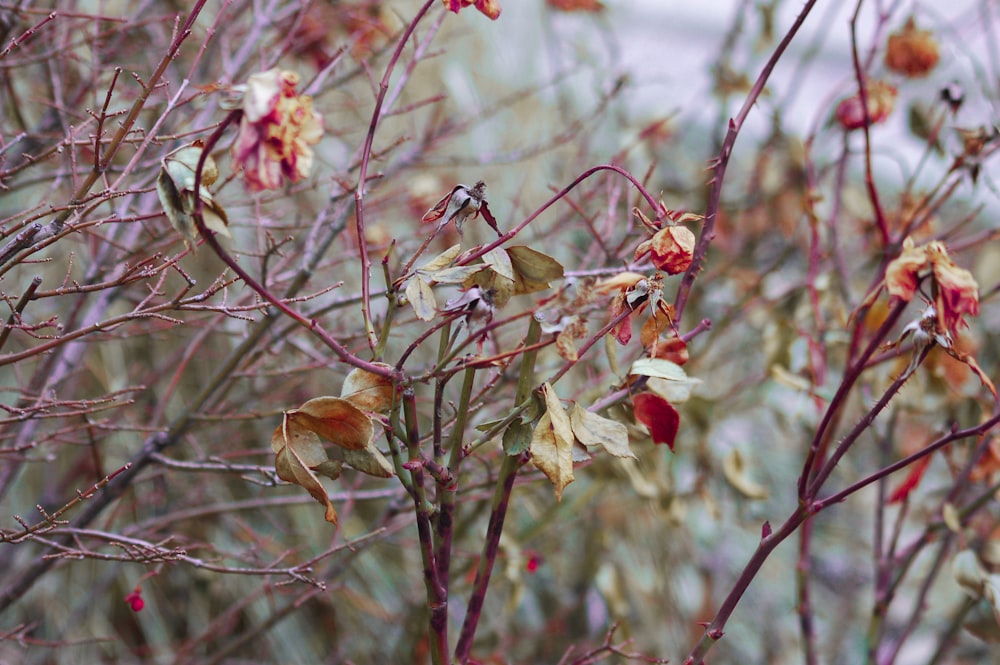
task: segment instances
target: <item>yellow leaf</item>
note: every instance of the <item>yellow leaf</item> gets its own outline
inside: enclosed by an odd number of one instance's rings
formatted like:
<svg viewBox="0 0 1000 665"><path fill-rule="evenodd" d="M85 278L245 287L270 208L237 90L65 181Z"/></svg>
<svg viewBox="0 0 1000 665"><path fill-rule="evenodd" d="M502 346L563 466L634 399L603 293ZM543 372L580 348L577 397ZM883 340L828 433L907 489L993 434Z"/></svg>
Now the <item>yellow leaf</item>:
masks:
<svg viewBox="0 0 1000 665"><path fill-rule="evenodd" d="M549 288L549 282L562 278L564 273L563 266L557 261L547 255L525 246L513 246L506 249L510 258L515 275L515 285L514 294L517 295L535 292Z"/></svg>
<svg viewBox="0 0 1000 665"><path fill-rule="evenodd" d="M545 383L543 389L547 409L538 422L533 433L529 448L532 463L545 474L553 485L557 500L561 500L563 489L574 480L572 460L573 436L570 420L550 385Z"/></svg>
<svg viewBox="0 0 1000 665"><path fill-rule="evenodd" d="M461 245L456 244L428 262L419 267L419 270L426 272L435 272L443 269L451 265L461 252Z"/></svg>
<svg viewBox="0 0 1000 665"><path fill-rule="evenodd" d="M419 276L414 276L409 282L405 290L405 294L412 307L417 317L425 321L431 321L435 316L437 312L436 302L431 285Z"/></svg>
<svg viewBox="0 0 1000 665"><path fill-rule="evenodd" d="M574 404L570 417L573 433L578 441L586 447L600 446L611 455L622 458L635 458L634 453L630 450L627 427L623 424L591 412L582 407L578 404Z"/></svg>

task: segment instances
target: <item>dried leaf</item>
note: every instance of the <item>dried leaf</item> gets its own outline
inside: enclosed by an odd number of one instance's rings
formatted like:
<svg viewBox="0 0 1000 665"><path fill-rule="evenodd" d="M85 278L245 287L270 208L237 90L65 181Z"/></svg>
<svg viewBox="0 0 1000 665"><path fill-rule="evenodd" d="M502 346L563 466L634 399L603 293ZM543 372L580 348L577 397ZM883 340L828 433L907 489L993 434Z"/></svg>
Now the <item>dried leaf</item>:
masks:
<svg viewBox="0 0 1000 665"><path fill-rule="evenodd" d="M535 428L530 444L530 454L532 463L545 474L553 485L557 500L561 500L562 490L574 480L572 464L572 439L568 440L557 435L550 415L547 411L540 419Z"/></svg>
<svg viewBox="0 0 1000 665"><path fill-rule="evenodd" d="M372 476L380 478L388 478L394 476L394 470L391 462L378 450L372 440L364 449L358 450L344 449L342 453L344 463L357 470Z"/></svg>
<svg viewBox="0 0 1000 665"><path fill-rule="evenodd" d="M689 378L683 381L678 381L670 380L654 377L647 380L647 388L673 404L680 404L688 401L694 388L702 383L701 379Z"/></svg>
<svg viewBox="0 0 1000 665"><path fill-rule="evenodd" d="M513 281L515 280L515 274L512 260L508 252L501 247L497 247L482 255L483 263L493 269L497 274Z"/></svg>
<svg viewBox="0 0 1000 665"><path fill-rule="evenodd" d="M419 270L429 273L435 272L444 269L452 264L461 252L461 244L456 244L449 248L433 259L419 267Z"/></svg>
<svg viewBox="0 0 1000 665"><path fill-rule="evenodd" d="M942 508L942 519L946 526L953 532L957 534L962 532L962 522L958 510L952 502L946 502Z"/></svg>
<svg viewBox="0 0 1000 665"><path fill-rule="evenodd" d="M573 433L578 441L586 447L600 446L611 455L622 458L635 458L634 453L630 450L627 427L623 424L591 412L583 408L579 404L575 404L570 414L570 418Z"/></svg>
<svg viewBox="0 0 1000 665"><path fill-rule="evenodd" d="M640 358L633 362L629 370L629 375L639 375L660 378L673 381L686 382L688 378L684 369L675 363L662 358Z"/></svg>
<svg viewBox="0 0 1000 665"><path fill-rule="evenodd" d="M554 487L557 500L561 500L563 489L574 480L572 458L574 437L570 420L562 406L554 389L546 382L542 387L546 409L535 428L529 448L532 462L547 476Z"/></svg>
<svg viewBox="0 0 1000 665"><path fill-rule="evenodd" d="M272 433L271 446L276 453L275 466L279 478L303 487L319 502L325 506L325 520L337 525L338 520L337 513L329 499L326 490L313 471L319 468L325 476L333 473L334 469L317 435L289 418L286 412L281 425Z"/></svg>
<svg viewBox="0 0 1000 665"><path fill-rule="evenodd" d="M157 179L157 195L171 224L185 239L189 245L194 246L198 238L197 228L192 217L196 204L194 191L197 166L203 152L202 141L195 141L168 154L161 162L162 166ZM202 203L202 218L206 228L216 233L229 237L228 218L224 210L213 198L207 187L216 181L219 172L214 160L209 154L203 165L200 195Z"/></svg>
<svg viewBox="0 0 1000 665"><path fill-rule="evenodd" d="M673 451L677 432L679 427L679 414L671 404L658 395L648 392L633 395L632 401L636 419L647 427L655 444L665 444Z"/></svg>
<svg viewBox="0 0 1000 665"><path fill-rule="evenodd" d="M725 456L722 463L723 473L729 483L747 498L762 500L768 498L769 492L765 486L751 479L748 475L744 460L739 450L734 448L729 451Z"/></svg>
<svg viewBox="0 0 1000 665"><path fill-rule="evenodd" d="M405 289L406 296L413 309L416 316L424 321L432 321L437 312L436 302L432 287L420 276L418 275L411 278Z"/></svg>
<svg viewBox="0 0 1000 665"><path fill-rule="evenodd" d="M285 416L288 422L293 422L315 433L321 437L342 448L353 450L361 450L366 448L374 435L374 427L371 418L348 400L335 397L320 397L309 400L298 409L286 411Z"/></svg>
<svg viewBox="0 0 1000 665"><path fill-rule="evenodd" d="M474 265L456 266L426 274L433 282L445 284L461 284L477 273L486 269L485 264L472 264Z"/></svg>
<svg viewBox="0 0 1000 665"><path fill-rule="evenodd" d="M393 403L393 384L391 379L360 369L354 369L346 376L340 396L364 411L383 414L388 413ZM383 363L374 363L379 366L390 370L390 365Z"/></svg>
<svg viewBox="0 0 1000 665"><path fill-rule="evenodd" d="M550 288L550 281L562 279L564 272L563 266L557 261L547 255L525 246L513 246L506 249L509 255L515 275L515 295L530 293Z"/></svg>

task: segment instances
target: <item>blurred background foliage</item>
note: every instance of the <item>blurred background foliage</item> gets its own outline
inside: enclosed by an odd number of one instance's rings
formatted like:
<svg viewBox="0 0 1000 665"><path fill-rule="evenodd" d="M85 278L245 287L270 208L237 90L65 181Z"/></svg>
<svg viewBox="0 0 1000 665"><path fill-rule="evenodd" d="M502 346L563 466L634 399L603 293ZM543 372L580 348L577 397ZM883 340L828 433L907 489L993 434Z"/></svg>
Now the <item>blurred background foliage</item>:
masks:
<svg viewBox="0 0 1000 665"><path fill-rule="evenodd" d="M8 589L44 557L57 558L1 615L0 663L427 663L426 607L415 528L399 485L348 471L331 488L342 523L334 530L302 489L275 481L269 438L282 410L339 390L347 369L301 328L277 318L204 247L190 252L162 214L153 185L164 154L212 131L228 88L273 65L298 72L326 124L312 176L281 191L249 194L234 175L227 150L219 149L215 196L231 220L231 251L276 294L295 288L296 303L360 355L365 349L353 204L360 154L374 105L374 88L417 2L281 0L209 2L147 100L117 154L82 200L73 199L94 163L100 109L107 103L103 142L116 132L183 24L189 2L0 2L0 217L4 249L35 222L54 233L4 258L0 279L5 318L37 275L42 281L0 350L0 526L16 534L15 514L32 524L110 474L165 432L178 435L70 545L54 546L51 534L0 546L0 576ZM684 333L707 317L712 329L692 339L686 371L703 382L685 405L675 453L654 445L621 405L609 413L631 427L636 463L598 457L580 470L558 504L540 473L526 467L516 489L474 656L488 663L565 663L601 644L614 622L629 649L679 663L743 568L767 520L777 524L796 506L795 481L823 408L843 377L849 317L878 281L881 260L865 176L862 132L845 133L832 116L837 100L856 94L847 6L820 2L754 109L733 156L713 243L679 328ZM590 166L611 161L632 170L671 210L705 211L707 170L727 126L801 3L604 2L601 11L564 11L557 2L506 0L496 23L468 8L456 16L436 6L405 50L390 84L390 113L379 123L366 199L367 243L376 262L387 253L397 263L426 238L419 216L457 182L486 181L491 210L508 230ZM989 375L997 368L995 285L1000 281L995 234L998 203L989 143L975 176L954 164L966 149L954 127L993 129L997 105L996 8L984 0L939 6L863 2L857 44L874 77L892 81L900 90L892 117L871 130L874 183L893 231L923 215L919 238L943 237L980 282L983 311L962 340ZM972 443L938 456L905 507L883 505L902 473L866 489L814 520L808 571L797 570L796 545L787 543L763 566L710 659L718 663L802 663L794 577L809 575L821 663L863 663L879 620L879 662L936 662L987 662L989 643L958 632L950 656L933 659L965 597L945 570L955 547L927 548L913 563L885 619L873 618L873 541L878 530L913 543L934 519ZM630 210L643 202L614 174L594 176L531 224L516 240L558 258L568 277L551 292L517 297L497 318L531 310L559 291L553 310L580 294L591 333L607 321L607 301L587 295L595 280L627 268L643 232ZM933 356L830 480L836 490L913 451L957 422L973 425L992 410L974 375L944 356ZM490 443L466 462L456 530L451 617L460 623L479 552L500 452ZM632 346L597 345L557 386L560 397L590 405L622 383L621 369L644 352ZM925 79L902 79L883 65L884 38L912 13L941 45L941 65ZM474 404L473 427L509 410L517 372L499 368L482 373L495 386ZM873 368L841 421L846 430L906 363ZM393 332L388 358L396 357L427 326L407 313ZM516 321L497 330L494 348L511 349L525 334ZM466 226L463 247L491 240L491 230L477 221ZM435 342L419 349L408 366L427 369L434 363ZM539 360L539 378L558 370L564 360L548 349ZM953 84L966 100L953 114L938 92ZM992 504L975 527L980 540L993 538ZM428 258L460 240L448 228L433 243ZM138 584L146 607L135 613L123 599ZM743 471L724 473L737 450ZM286 572L319 556L309 572ZM925 126L944 123L931 139ZM69 224L50 226L65 211Z"/></svg>

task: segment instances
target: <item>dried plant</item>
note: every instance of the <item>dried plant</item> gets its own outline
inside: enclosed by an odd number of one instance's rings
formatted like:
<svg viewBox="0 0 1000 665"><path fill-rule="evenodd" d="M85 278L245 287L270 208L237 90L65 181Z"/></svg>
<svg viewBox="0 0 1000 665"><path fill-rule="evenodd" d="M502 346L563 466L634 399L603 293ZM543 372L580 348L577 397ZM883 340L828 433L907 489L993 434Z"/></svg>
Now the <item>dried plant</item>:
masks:
<svg viewBox="0 0 1000 665"><path fill-rule="evenodd" d="M1000 134L989 116L1000 95L986 73L1000 65L975 45L996 28L990 2L980 2L977 22L858 0L845 33L850 48L821 64L816 0L791 12L780 3L742 5L713 57L712 80L690 109L639 103L668 61L622 76L622 45L641 29L619 20L637 10L591 0L381 2L377 0L190 3L0 2L0 296L9 312L0 327L0 492L9 524L0 526L2 662L249 662L708 662L974 662L1000 640L1000 533L996 527L1000 443L993 308L997 191L989 168ZM546 64L514 77L504 68L521 56Z"/></svg>

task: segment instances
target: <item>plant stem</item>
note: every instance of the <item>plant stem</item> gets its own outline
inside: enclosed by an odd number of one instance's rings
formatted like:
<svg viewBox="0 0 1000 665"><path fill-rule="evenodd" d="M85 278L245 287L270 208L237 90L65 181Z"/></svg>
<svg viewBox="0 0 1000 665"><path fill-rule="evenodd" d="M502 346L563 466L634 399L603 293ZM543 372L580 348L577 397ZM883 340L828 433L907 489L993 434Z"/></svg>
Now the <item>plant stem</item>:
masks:
<svg viewBox="0 0 1000 665"><path fill-rule="evenodd" d="M513 487L518 470L528 460L528 452L514 455L504 455L494 492L491 514L482 553L480 558L466 615L455 652L455 662L465 665L470 657L472 645L496 558ZM515 402L519 404L527 403L534 385L534 367L538 352L534 350L523 353ZM541 334L541 325L533 316L523 345L529 348L536 344Z"/></svg>

